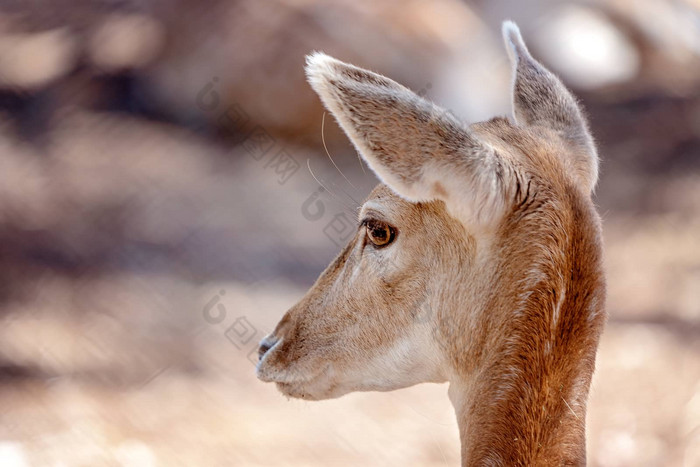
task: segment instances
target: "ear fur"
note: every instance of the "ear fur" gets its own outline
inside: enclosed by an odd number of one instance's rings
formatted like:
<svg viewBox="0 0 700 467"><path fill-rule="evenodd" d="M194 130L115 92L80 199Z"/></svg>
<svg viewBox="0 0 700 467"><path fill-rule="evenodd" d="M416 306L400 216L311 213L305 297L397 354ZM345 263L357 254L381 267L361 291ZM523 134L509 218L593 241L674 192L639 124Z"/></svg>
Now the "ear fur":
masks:
<svg viewBox="0 0 700 467"><path fill-rule="evenodd" d="M509 185L504 174L510 173L507 163L491 148L477 139L447 112L422 98L403 86L383 76L339 61L322 53L315 53L307 57L306 71L309 82L327 108L332 113L362 156L380 179L400 195L411 201L443 200L452 214L470 224L490 224L503 213Z"/></svg>
<svg viewBox="0 0 700 467"><path fill-rule="evenodd" d="M595 145L580 107L576 100L558 78L533 58L527 48L516 24L510 21L504 21L502 29L504 40L513 69L513 82L512 97L515 120L518 124L526 126L540 126L549 128L557 132L570 149L565 162L571 173L589 193L594 189L598 176L598 158Z"/></svg>

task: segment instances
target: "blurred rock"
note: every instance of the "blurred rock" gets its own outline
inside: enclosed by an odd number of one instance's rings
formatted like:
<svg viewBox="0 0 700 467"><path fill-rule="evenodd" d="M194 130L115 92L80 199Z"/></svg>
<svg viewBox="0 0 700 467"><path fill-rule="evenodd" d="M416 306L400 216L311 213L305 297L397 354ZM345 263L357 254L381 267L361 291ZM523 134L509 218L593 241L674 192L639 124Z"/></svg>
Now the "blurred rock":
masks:
<svg viewBox="0 0 700 467"><path fill-rule="evenodd" d="M445 67L479 30L479 22L464 3L457 0L420 1L354 2L335 0L329 2L286 0L274 3L241 1L225 2L210 0L205 8L195 7L193 3L181 1L178 8L162 14L170 31L175 31L165 54L150 70L151 90L172 113L194 120L204 119L217 124L235 128L236 124L250 120L261 125L269 132L318 144L322 106L306 83L303 70L304 56L314 50L322 50L343 60L381 72L425 95L430 88L439 95ZM233 105L245 116L238 118L221 118ZM198 104L198 97L206 86L210 87L201 96L209 104Z"/></svg>
<svg viewBox="0 0 700 467"><path fill-rule="evenodd" d="M551 64L559 71L566 82L579 88L593 89L612 84L629 81L635 78L639 71L639 56L634 44L628 39L603 15L593 9L567 5L553 11L536 31L533 37L534 45L542 55L542 59Z"/></svg>
<svg viewBox="0 0 700 467"><path fill-rule="evenodd" d="M60 28L47 31L32 33L0 33L0 88L14 87L24 90L35 90L44 86L61 77L71 70L77 60L78 48L75 39L66 28Z"/></svg>
<svg viewBox="0 0 700 467"><path fill-rule="evenodd" d="M686 95L696 95L700 80L700 30L697 26L700 16L696 0L682 0L675 2L659 0L577 0L564 3L557 0L525 0L518 2L503 0L474 2L479 5L475 10L491 29L497 29L504 18L511 18L518 23L525 37L536 39L530 43L533 53L552 69L564 76L568 84L591 90L618 84L620 89L641 93L653 90ZM583 62L606 69L584 70Z"/></svg>
<svg viewBox="0 0 700 467"><path fill-rule="evenodd" d="M165 33L163 26L148 16L135 14L111 14L97 26L92 34L88 48L90 58L98 69L108 72L115 72L142 67L154 59L164 45Z"/></svg>

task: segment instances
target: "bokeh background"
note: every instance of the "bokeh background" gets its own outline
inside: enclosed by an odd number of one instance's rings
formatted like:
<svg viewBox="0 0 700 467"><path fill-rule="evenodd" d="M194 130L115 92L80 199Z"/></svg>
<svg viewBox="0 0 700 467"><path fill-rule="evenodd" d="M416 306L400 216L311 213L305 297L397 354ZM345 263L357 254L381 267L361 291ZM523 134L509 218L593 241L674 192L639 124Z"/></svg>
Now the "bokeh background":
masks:
<svg viewBox="0 0 700 467"><path fill-rule="evenodd" d="M500 21L516 19L533 53L564 79L585 104L600 147L602 170L596 200L604 220L610 319L600 349L588 414L589 464L600 466L700 466L700 2L696 0L525 1L481 0L201 0L0 0L0 463L1 467L156 466L328 466L459 465L459 440L446 385L422 385L397 392L356 394L326 402L289 401L254 377L255 344L302 294L346 240L355 210L376 181L306 84L302 57L315 49L388 75L471 122L509 113L509 67L500 36Z"/></svg>

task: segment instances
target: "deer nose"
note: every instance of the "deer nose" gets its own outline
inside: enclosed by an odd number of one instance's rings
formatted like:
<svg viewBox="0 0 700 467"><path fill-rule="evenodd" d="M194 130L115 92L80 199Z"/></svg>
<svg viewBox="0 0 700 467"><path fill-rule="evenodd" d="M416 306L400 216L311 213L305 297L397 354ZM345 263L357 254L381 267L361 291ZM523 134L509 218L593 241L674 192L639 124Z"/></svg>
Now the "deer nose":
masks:
<svg viewBox="0 0 700 467"><path fill-rule="evenodd" d="M258 352L259 360L261 360L264 356L278 341L278 339L272 335L268 335L260 341Z"/></svg>

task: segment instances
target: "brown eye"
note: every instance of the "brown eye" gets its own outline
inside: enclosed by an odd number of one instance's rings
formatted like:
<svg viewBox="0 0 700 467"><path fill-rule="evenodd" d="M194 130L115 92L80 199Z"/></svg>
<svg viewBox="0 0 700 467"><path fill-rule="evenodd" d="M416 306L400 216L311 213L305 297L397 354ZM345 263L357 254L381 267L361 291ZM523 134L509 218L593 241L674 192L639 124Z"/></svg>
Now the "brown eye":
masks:
<svg viewBox="0 0 700 467"><path fill-rule="evenodd" d="M367 220L365 223L368 240L376 247L382 247L388 245L394 240L396 232L394 228L384 222L376 220Z"/></svg>

